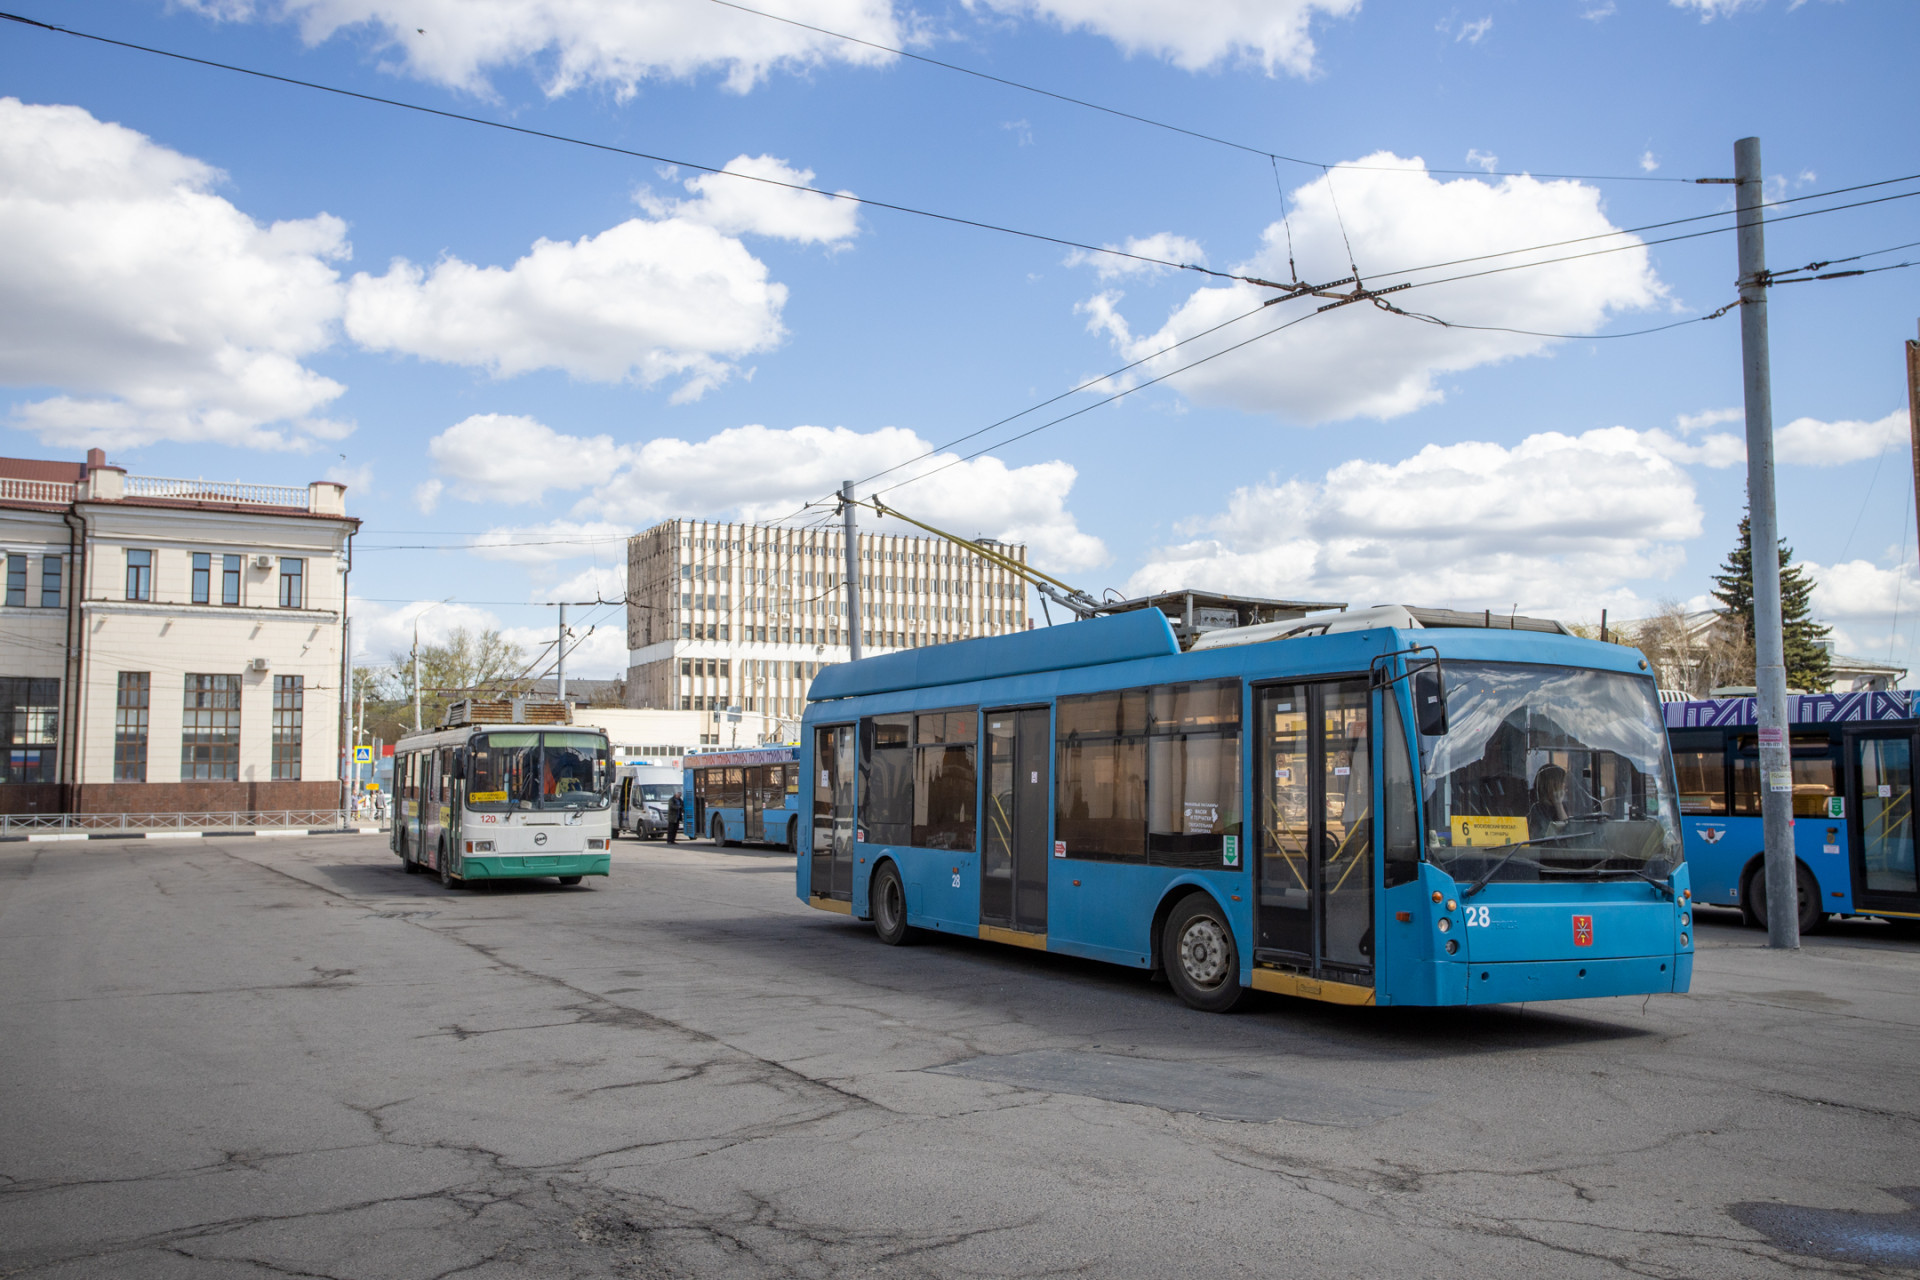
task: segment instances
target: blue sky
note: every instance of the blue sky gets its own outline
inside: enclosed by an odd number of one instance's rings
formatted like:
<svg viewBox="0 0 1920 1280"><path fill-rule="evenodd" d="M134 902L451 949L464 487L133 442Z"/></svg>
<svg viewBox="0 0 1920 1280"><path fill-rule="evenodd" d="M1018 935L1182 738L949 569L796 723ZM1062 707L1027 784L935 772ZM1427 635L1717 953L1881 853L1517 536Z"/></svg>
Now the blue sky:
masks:
<svg viewBox="0 0 1920 1280"><path fill-rule="evenodd" d="M774 517L1144 356L1136 381L1308 312L1287 302L1164 357L1151 354L1273 296L1271 291L975 229L358 102L10 25L0 32L8 119L0 134L0 370L10 387L2 452L65 457L94 442L137 473L288 481L344 476L363 528L353 581L361 641L377 656L393 648L422 602L455 597L421 625L499 624L530 640L551 625L538 600L618 595L623 533L665 517ZM1408 268L1725 210L1730 188L1648 180L1730 175L1735 137L1760 135L1772 194L1786 199L1919 172L1908 68L1920 18L1913 6L1812 0L1435 4L1305 0L992 0L911 8L881 0L785 0L778 13L1294 158L1355 167L1320 170L1150 127L856 46L704 1L238 0L57 4L22 0L18 12L105 36L665 156L1268 279L1284 274L1289 235L1303 279L1338 279L1353 261L1376 286L1453 274ZM1027 539L1040 564L1098 592L1188 584L1264 595L1511 608L1587 621L1701 598L1734 533L1744 485L1737 315L1637 338L1557 340L1437 327L1361 305L1310 320L886 496L960 532ZM1847 651L1913 663L1919 608L1901 341L1915 335L1920 270L1776 288L1771 308L1782 530L1822 582L1817 602ZM1559 333L1624 333L1705 314L1734 298L1733 238L1720 234L1405 291L1404 307L1462 323ZM1768 235L1775 268L1920 241L1920 200L1899 200L1780 223ZM604 609L577 665L608 675L625 666L619 610ZM963 446L963 454L1098 397L1086 394ZM1920 189L1912 182L1783 207L1783 214Z"/></svg>

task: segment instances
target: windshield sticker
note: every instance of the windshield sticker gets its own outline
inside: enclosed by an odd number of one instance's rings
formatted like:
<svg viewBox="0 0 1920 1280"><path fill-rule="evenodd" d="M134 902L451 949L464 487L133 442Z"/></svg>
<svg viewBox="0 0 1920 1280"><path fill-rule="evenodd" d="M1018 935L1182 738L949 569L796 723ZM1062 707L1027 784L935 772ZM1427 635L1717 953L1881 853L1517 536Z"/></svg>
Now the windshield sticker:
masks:
<svg viewBox="0 0 1920 1280"><path fill-rule="evenodd" d="M1230 835L1223 836L1223 865L1229 868L1236 868L1240 866L1240 861L1237 835Z"/></svg>
<svg viewBox="0 0 1920 1280"><path fill-rule="evenodd" d="M1188 801L1183 804L1184 835L1204 835L1214 833L1218 820L1218 804L1213 802L1198 802Z"/></svg>
<svg viewBox="0 0 1920 1280"><path fill-rule="evenodd" d="M1525 842L1529 837L1527 817L1521 816L1478 815L1474 816L1454 816L1451 820L1453 845L1467 847L1486 847L1501 846Z"/></svg>
<svg viewBox="0 0 1920 1280"><path fill-rule="evenodd" d="M469 804L486 803L506 803L509 795L504 791L470 792L468 799Z"/></svg>
<svg viewBox="0 0 1920 1280"><path fill-rule="evenodd" d="M1840 819L1844 818L1844 799L1838 796L1828 797L1826 804L1826 817Z"/></svg>
<svg viewBox="0 0 1920 1280"><path fill-rule="evenodd" d="M1053 847L1055 858L1065 858L1067 855L1067 843L1063 840L1056 840Z"/></svg>

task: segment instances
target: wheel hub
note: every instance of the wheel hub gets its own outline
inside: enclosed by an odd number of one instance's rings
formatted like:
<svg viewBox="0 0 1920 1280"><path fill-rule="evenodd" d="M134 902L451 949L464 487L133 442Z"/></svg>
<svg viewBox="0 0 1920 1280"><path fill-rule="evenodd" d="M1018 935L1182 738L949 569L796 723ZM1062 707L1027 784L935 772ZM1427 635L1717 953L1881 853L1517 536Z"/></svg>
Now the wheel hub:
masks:
<svg viewBox="0 0 1920 1280"><path fill-rule="evenodd" d="M1191 922L1181 936L1179 954L1182 967L1189 979L1199 986L1214 986L1224 979L1227 965L1228 946L1223 932L1217 921L1201 917Z"/></svg>

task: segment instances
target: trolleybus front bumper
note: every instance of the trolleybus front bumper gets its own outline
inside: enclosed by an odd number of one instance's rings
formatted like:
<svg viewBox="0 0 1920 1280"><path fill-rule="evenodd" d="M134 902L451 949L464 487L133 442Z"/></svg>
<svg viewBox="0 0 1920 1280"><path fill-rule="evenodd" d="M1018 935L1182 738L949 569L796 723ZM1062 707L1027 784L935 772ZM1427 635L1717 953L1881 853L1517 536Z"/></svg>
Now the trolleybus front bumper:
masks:
<svg viewBox="0 0 1920 1280"><path fill-rule="evenodd" d="M502 879L559 876L606 876L610 874L610 855L602 852L571 854L511 855L468 855L462 861L461 874L465 880Z"/></svg>

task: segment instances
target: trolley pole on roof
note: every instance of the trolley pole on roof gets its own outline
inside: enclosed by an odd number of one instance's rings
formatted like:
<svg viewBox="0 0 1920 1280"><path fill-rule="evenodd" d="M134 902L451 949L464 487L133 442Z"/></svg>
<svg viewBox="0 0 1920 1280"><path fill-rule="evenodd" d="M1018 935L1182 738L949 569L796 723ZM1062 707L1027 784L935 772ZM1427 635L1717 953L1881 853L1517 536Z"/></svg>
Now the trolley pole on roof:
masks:
<svg viewBox="0 0 1920 1280"><path fill-rule="evenodd" d="M1739 282L1747 446L1759 760L1761 772L1768 943L1773 948L1797 949L1800 945L1797 861L1792 836L1792 786L1780 590L1779 541L1776 510L1763 214L1763 178L1759 138L1749 137L1735 142Z"/></svg>
<svg viewBox="0 0 1920 1280"><path fill-rule="evenodd" d="M847 584L846 597L848 611L846 620L851 661L859 661L862 655L861 600L859 583L856 512L853 481L847 480L841 487L841 512L843 520Z"/></svg>
<svg viewBox="0 0 1920 1280"><path fill-rule="evenodd" d="M564 705L566 697L566 682L565 663L566 647L565 643L567 635L566 618L567 603L561 601L558 606L557 671L558 701Z"/></svg>

